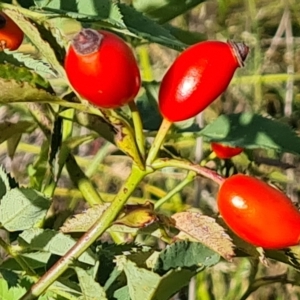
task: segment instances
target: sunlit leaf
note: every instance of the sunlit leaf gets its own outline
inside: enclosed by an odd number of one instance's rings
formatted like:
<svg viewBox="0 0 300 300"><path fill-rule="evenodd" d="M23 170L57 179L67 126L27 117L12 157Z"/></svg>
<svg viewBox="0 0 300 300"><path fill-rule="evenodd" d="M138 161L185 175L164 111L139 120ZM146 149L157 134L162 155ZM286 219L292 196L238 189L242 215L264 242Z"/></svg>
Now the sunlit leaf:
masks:
<svg viewBox="0 0 300 300"><path fill-rule="evenodd" d="M51 203L44 195L39 192L32 189L20 188L15 188L8 191L3 197L0 203L0 221L3 227L9 231L13 232L14 231L24 230L30 228L34 226L38 223L43 220Z"/></svg>
<svg viewBox="0 0 300 300"><path fill-rule="evenodd" d="M171 269L184 268L191 268L195 270L198 268L202 268L204 267L211 266L219 262L220 256L215 252L200 243L194 242L182 241L178 241L166 247L159 255L154 268L155 272L164 273Z"/></svg>
<svg viewBox="0 0 300 300"><path fill-rule="evenodd" d="M74 246L76 242L73 238L69 236L53 230L45 230L37 228L33 228L23 231L19 236L19 241L21 245L29 251L30 250L49 252L53 254L62 256L66 254L68 250L69 250ZM79 261L83 262L90 265L95 265L95 259L92 251L88 250L79 257Z"/></svg>
<svg viewBox="0 0 300 300"><path fill-rule="evenodd" d="M87 273L88 272L78 267L75 268L75 269L79 282L83 296L79 299L90 300L96 300L94 299L103 300L107 300L106 294L104 290L100 285L99 283L95 281L93 277Z"/></svg>

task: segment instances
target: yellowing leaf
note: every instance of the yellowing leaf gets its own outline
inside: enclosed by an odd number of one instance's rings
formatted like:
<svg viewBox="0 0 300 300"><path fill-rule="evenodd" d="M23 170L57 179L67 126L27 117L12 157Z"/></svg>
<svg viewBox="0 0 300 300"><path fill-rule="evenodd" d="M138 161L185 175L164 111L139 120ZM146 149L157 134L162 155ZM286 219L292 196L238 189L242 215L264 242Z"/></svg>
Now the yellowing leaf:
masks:
<svg viewBox="0 0 300 300"><path fill-rule="evenodd" d="M141 204L126 205L124 211L124 215L123 215L115 221L115 224L120 224L125 225L129 227L136 228L142 228L147 226L158 220L158 218L155 212L154 211L154 207L153 203L149 202L145 202L147 203Z"/></svg>
<svg viewBox="0 0 300 300"><path fill-rule="evenodd" d="M132 211L115 221L115 224L121 224L125 225L129 227L138 228L142 228L151 224L156 221L157 221L157 217L154 212L147 209L146 209L140 208L142 209L137 209L133 211Z"/></svg>

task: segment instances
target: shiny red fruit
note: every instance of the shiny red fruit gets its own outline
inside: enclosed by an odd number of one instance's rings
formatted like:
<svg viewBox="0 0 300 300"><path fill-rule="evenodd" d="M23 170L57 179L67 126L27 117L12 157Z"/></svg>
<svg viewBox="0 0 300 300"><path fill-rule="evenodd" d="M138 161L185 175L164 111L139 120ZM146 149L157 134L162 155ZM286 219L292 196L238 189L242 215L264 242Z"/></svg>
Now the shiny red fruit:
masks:
<svg viewBox="0 0 300 300"><path fill-rule="evenodd" d="M236 69L242 65L250 49L245 44L241 43L214 41L201 42L189 47L178 56L165 75L162 80L159 92L159 107L163 117L172 122L182 121L195 116L203 110L225 91L231 80Z"/></svg>
<svg viewBox="0 0 300 300"><path fill-rule="evenodd" d="M233 157L243 152L243 148L238 147L234 147L221 144L220 143L212 142L211 145L212 150L215 152L216 156L222 159L228 159Z"/></svg>
<svg viewBox="0 0 300 300"><path fill-rule="evenodd" d="M8 16L4 13L0 11L0 50L8 49L12 51L18 49L19 47L22 43L24 37L24 33L23 32L15 22Z"/></svg>
<svg viewBox="0 0 300 300"><path fill-rule="evenodd" d="M102 30L97 31L92 29L82 29L73 39L65 58L65 68L68 79L76 92L91 103L102 108L117 108L122 106L133 100L137 94L140 88L141 82L139 69L133 53L129 46L118 36L110 32Z"/></svg>
<svg viewBox="0 0 300 300"><path fill-rule="evenodd" d="M242 174L238 174L225 179L220 188L217 201L220 214L229 228L241 238L254 245L268 249L279 249L292 246L299 244L300 232L300 213L290 200L285 194L264 182L256 178Z"/></svg>

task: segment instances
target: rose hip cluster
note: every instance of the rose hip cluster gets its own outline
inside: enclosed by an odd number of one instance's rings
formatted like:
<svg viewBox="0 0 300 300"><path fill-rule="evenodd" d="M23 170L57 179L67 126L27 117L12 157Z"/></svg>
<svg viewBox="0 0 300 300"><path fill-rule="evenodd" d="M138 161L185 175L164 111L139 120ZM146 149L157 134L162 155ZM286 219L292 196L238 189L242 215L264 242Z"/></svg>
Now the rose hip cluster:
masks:
<svg viewBox="0 0 300 300"><path fill-rule="evenodd" d="M163 77L160 87L158 101L160 111L164 118L171 122L178 122L195 116L202 111L226 90L237 68L242 66L250 49L243 43L212 41L204 41L196 44L188 48L180 54ZM131 49L122 39L115 34L104 30L82 29L73 39L65 58L65 70L70 83L76 92L91 103L101 108L118 108L134 100L141 86L141 80L138 65ZM218 194L217 201L220 214L229 228L242 239L254 245L270 249L278 249L299 244L300 234L300 213L285 194L257 178L241 174L237 174L225 179L221 185ZM21 44L25 35L15 22L4 13L0 11L0 49L17 50ZM242 148L223 145L219 143L211 143L212 149L219 158L225 159L230 158L242 152Z"/></svg>
<svg viewBox="0 0 300 300"><path fill-rule="evenodd" d="M243 43L212 41L204 41L196 44L188 48L180 54L163 77L160 87L158 101L160 111L164 118L171 122L178 122L195 116L202 111L226 90L237 68L242 66L248 54L249 48ZM68 79L76 92L91 103L101 108L118 108L134 100L139 90L141 83L139 69L133 53L128 45L118 36L110 32L102 30L83 29L74 38L68 50L65 60L65 68ZM259 179L241 174L237 174L225 179L220 187L217 201L220 214L229 228L241 238L253 245L271 249L277 249L298 244L300 233L300 214L287 196ZM225 159L230 158L242 152L243 148L227 146L217 143L211 143L212 149L218 157Z"/></svg>

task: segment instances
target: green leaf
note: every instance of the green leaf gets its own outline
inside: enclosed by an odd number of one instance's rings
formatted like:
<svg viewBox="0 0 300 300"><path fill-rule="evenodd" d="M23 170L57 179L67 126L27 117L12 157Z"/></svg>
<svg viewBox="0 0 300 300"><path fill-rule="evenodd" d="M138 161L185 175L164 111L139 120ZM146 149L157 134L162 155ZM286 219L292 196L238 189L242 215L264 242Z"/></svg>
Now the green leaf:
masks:
<svg viewBox="0 0 300 300"><path fill-rule="evenodd" d="M159 275L148 270L143 268L139 268L133 261L127 260L125 256L117 257L117 265L124 270L126 275L129 292L130 296L132 300L150 300L154 294L158 286L161 279Z"/></svg>
<svg viewBox="0 0 300 300"><path fill-rule="evenodd" d="M168 30L161 26L133 8L125 4L119 3L118 5L121 12L123 16L123 20L129 31L149 41L161 44L174 49L181 50L186 49L187 45L177 40Z"/></svg>
<svg viewBox="0 0 300 300"><path fill-rule="evenodd" d="M67 8L61 6L60 1L56 0L51 2L42 8L53 13L57 13L74 18L82 22L94 22L96 27L98 26L114 29L117 31L129 36L133 36L147 40L150 42L155 42L174 49L183 50L187 45L179 41L165 28L131 7L131 6L120 3L112 3L111 1L107 1L96 2L91 0L87 1L81 0L77 1L78 5L76 8L74 6Z"/></svg>
<svg viewBox="0 0 300 300"><path fill-rule="evenodd" d="M0 53L0 62L3 63L5 62L17 66L22 67L20 66L26 67L30 69L41 76L44 77L48 75L55 76L56 74L51 68L48 64L41 60L32 57L31 55L13 51L6 50L1 52Z"/></svg>
<svg viewBox="0 0 300 300"><path fill-rule="evenodd" d="M43 267L44 268L48 262L51 256L51 253L44 252L40 251L34 251L36 252L26 253L22 253L21 255L25 260L29 266L35 269L35 268L39 268Z"/></svg>
<svg viewBox="0 0 300 300"><path fill-rule="evenodd" d="M40 89L30 83L26 82L18 82L14 80L7 80L0 77L0 89L1 93L0 104L10 104L16 102L39 102L43 103L47 102L52 103L56 101L61 101L61 99L43 89Z"/></svg>
<svg viewBox="0 0 300 300"><path fill-rule="evenodd" d="M47 1L47 3L42 3L36 12L40 11L40 8L47 12L47 15L52 18L71 18L80 22L85 23L87 22L90 26L90 22L97 22L97 24L103 28L111 28L113 27L124 33L132 36L129 31L128 31L119 17L118 12L119 11L116 5L111 3L110 1L104 0L100 2L84 1L77 1L79 5L75 7L72 2L69 8L68 5L61 5L61 0L54 0L52 1ZM111 14L111 7L113 7L113 10Z"/></svg>
<svg viewBox="0 0 300 300"><path fill-rule="evenodd" d="M206 0L153 0L149 1L141 0L133 0L133 6L139 11L143 12L145 15L159 23L164 23L184 13L203 2Z"/></svg>
<svg viewBox="0 0 300 300"><path fill-rule="evenodd" d="M59 49L57 44L54 50L56 50L62 53L60 55L60 59L62 62L65 55L65 51L61 49L62 48L67 50L70 40L73 38L74 34L78 33L81 29L82 27L81 23L74 19L72 19L65 17L58 17L48 18L46 22L42 24L44 24L50 30L53 37L52 36L48 36L52 38L52 39L55 38L55 42L54 44L58 43L61 48L60 47ZM49 41L52 46L53 42L49 40Z"/></svg>
<svg viewBox="0 0 300 300"><path fill-rule="evenodd" d="M79 287L77 282L72 281L66 278L62 278L62 276L59 281L56 281L52 284L51 289L56 295L56 298L59 293L57 291L61 292L62 291L78 297L82 294L80 291L80 287ZM63 296L61 300L65 300L65 298ZM48 300L47 298L44 300ZM72 299L74 299L73 297Z"/></svg>
<svg viewBox="0 0 300 300"><path fill-rule="evenodd" d="M20 299L21 296L25 294L26 291L25 288L18 286L9 288L8 285L8 283L2 278L0 278L0 299L3 300L11 300Z"/></svg>
<svg viewBox="0 0 300 300"><path fill-rule="evenodd" d="M25 65L25 64L19 61L13 54L18 54L16 53L23 55L23 54L17 52L6 50L2 51L0 51L0 63L2 64L6 63L11 64L17 66L24 67Z"/></svg>
<svg viewBox="0 0 300 300"><path fill-rule="evenodd" d="M77 112L75 122L95 132L105 139L106 140L112 143L116 143L114 141L114 133L113 129L107 121L105 121L101 116L89 114L85 112Z"/></svg>
<svg viewBox="0 0 300 300"><path fill-rule="evenodd" d="M50 143L48 161L48 169L49 167L48 174L49 174L48 183L55 179L49 177L55 177L58 179L56 176L55 171L56 166L57 168L57 164L58 154L61 146L62 140L62 118L58 117L54 120L53 125L53 127L50 138Z"/></svg>
<svg viewBox="0 0 300 300"><path fill-rule="evenodd" d="M118 280L121 274L122 274L122 270L119 270L114 264L114 267L110 273L108 278L106 279L105 283L104 288L107 293L108 297L111 290L112 292L112 293L117 289L115 288L119 281ZM114 257L109 257L110 255L109 253L107 256L105 252L103 255L104 259L105 257L105 262L109 261L112 265L112 259L114 259ZM106 271L110 268L106 267L105 269ZM100 262L101 260L101 255L100 257ZM103 269L103 266L102 267ZM102 273L103 275L103 272Z"/></svg>
<svg viewBox="0 0 300 300"><path fill-rule="evenodd" d="M219 142L233 146L238 146L251 149L259 148L272 149L281 152L287 152L296 154L300 154L300 139L290 127L278 121L263 117L259 115L250 113L243 113L239 114L222 115L213 122L205 127L199 134L205 137L210 142L214 141Z"/></svg>
<svg viewBox="0 0 300 300"><path fill-rule="evenodd" d="M24 133L30 133L36 128L36 124L33 123L28 121L19 121L16 123L6 122L0 123L0 144L11 138L15 135L18 135Z"/></svg>
<svg viewBox="0 0 300 300"><path fill-rule="evenodd" d="M27 171L29 176L30 183L30 187L35 189L40 190L42 189L42 185L44 180L48 165L49 144L49 140L45 140L41 146L39 155L35 158L35 160L32 164L28 165Z"/></svg>
<svg viewBox="0 0 300 300"><path fill-rule="evenodd" d="M17 148L21 139L22 135L21 133L16 133L11 137L7 139L7 152L10 159L13 159L14 156Z"/></svg>
<svg viewBox="0 0 300 300"><path fill-rule="evenodd" d="M87 300L92 300L96 299L101 300L107 300L106 294L103 288L104 287L101 287L99 283L95 281L93 277L90 275L84 270L78 267L75 268L83 296L82 299Z"/></svg>
<svg viewBox="0 0 300 300"><path fill-rule="evenodd" d="M132 300L130 296L129 289L128 285L123 287L115 291L113 295L114 299L119 300Z"/></svg>
<svg viewBox="0 0 300 300"><path fill-rule="evenodd" d="M178 292L184 287L188 285L190 281L196 274L197 273L188 269L177 269L179 270L174 270L170 271L162 277L161 281L152 299L167 300L169 300L174 294Z"/></svg>
<svg viewBox="0 0 300 300"><path fill-rule="evenodd" d="M88 134L77 136L71 137L65 140L62 144L62 146L65 146L69 148L70 149L74 149L85 143L87 143L95 140L95 139L99 136L94 133L90 133Z"/></svg>
<svg viewBox="0 0 300 300"><path fill-rule="evenodd" d="M140 169L144 169L144 164L141 157L136 144L135 136L132 125L129 122L121 113L114 110L101 110L101 112L108 123L113 127L114 131L114 139L116 146L133 160Z"/></svg>
<svg viewBox="0 0 300 300"><path fill-rule="evenodd" d="M20 255L24 260L32 269L45 268L51 256L51 253L47 252L35 251L34 252L26 253L20 253ZM23 271L22 267L18 264L14 258L9 258L4 261L1 265L1 267L12 270L19 271Z"/></svg>
<svg viewBox="0 0 300 300"><path fill-rule="evenodd" d="M65 72L63 67L59 61L63 59L63 53L59 59L56 55L60 52L57 48L55 52L52 47L56 44L56 42L51 33L44 27L37 24L32 23L20 12L16 6L14 10L6 9L3 10L14 22L18 24L18 25L30 40L38 49L41 55L52 68L56 73L60 77L65 77ZM47 40L51 40L51 45ZM41 37L41 31L44 34Z"/></svg>
<svg viewBox="0 0 300 300"><path fill-rule="evenodd" d="M193 268L206 267L214 265L219 262L220 256L216 253L210 249L201 244L196 242L192 242L180 241L170 245L164 250L160 254L156 263L154 270L155 272L164 273L170 269L183 268Z"/></svg>
<svg viewBox="0 0 300 300"><path fill-rule="evenodd" d="M111 1L107 0L96 1L90 0L76 0L76 7L73 2L67 2L62 4L62 0L51 0L44 3L39 4L40 8L47 9L51 11L61 13L65 13L71 17L80 18L84 18L87 20L102 20L112 25L117 25L123 27L125 27L119 10L117 5Z"/></svg>
<svg viewBox="0 0 300 300"><path fill-rule="evenodd" d="M199 42L204 41L208 39L207 34L202 33L198 32L193 32L189 30L185 30L179 27L172 26L172 25L167 23L163 25L165 29L166 29L177 39L183 43L188 45L192 45Z"/></svg>
<svg viewBox="0 0 300 300"><path fill-rule="evenodd" d="M6 63L7 64L13 65L17 67L26 67L30 69L44 78L46 74L47 75L55 76L56 74L50 67L49 65L41 60L31 57L31 55L19 52L13 51L5 50L0 52L0 63L2 64Z"/></svg>
<svg viewBox="0 0 300 300"><path fill-rule="evenodd" d="M53 109L49 104L35 103L27 103L27 108L29 112L35 121L46 137L50 136L52 128L53 119Z"/></svg>
<svg viewBox="0 0 300 300"><path fill-rule="evenodd" d="M145 89L145 92L137 99L136 104L140 112L143 125L143 129L153 131L158 130L158 129L162 121L162 117L159 111L157 103L158 94L159 86L160 86L158 82L146 82L142 84Z"/></svg>
<svg viewBox="0 0 300 300"><path fill-rule="evenodd" d="M47 81L42 77L36 73L32 72L28 68L24 67L19 67L9 64L5 63L7 64L0 64L0 77L7 80L11 80L12 79L17 81L18 82L26 82L36 87L41 88L51 93L53 93L53 91L48 81Z"/></svg>
<svg viewBox="0 0 300 300"><path fill-rule="evenodd" d="M51 202L40 193L32 189L20 188L14 188L6 193L2 199L0 205L0 221L3 227L9 231L18 231L27 229L32 227L43 220L46 215L47 211L50 206Z"/></svg>
<svg viewBox="0 0 300 300"><path fill-rule="evenodd" d="M78 13L94 16L101 17L101 19L106 20L111 24L120 26L125 27L122 14L121 14L117 4L107 0L98 1L90 0L78 0L77 4Z"/></svg>
<svg viewBox="0 0 300 300"><path fill-rule="evenodd" d="M6 267L1 265L0 272L0 278L5 280L10 286L15 286L17 285L19 281L19 277L18 277L17 273L8 268L4 268Z"/></svg>
<svg viewBox="0 0 300 300"><path fill-rule="evenodd" d="M34 228L23 231L19 236L19 240L21 246L22 245L31 251L35 250L36 251L44 251L49 252L53 254L62 256L66 254L66 252L77 242L71 237L63 234L52 230L45 230L37 228ZM95 265L95 259L92 251L89 250L80 256L79 261L83 262L90 265Z"/></svg>
<svg viewBox="0 0 300 300"><path fill-rule="evenodd" d="M133 262L124 256L117 257L117 267L124 270L127 280L127 286L119 289L113 294L117 299L146 300L158 299L161 300L168 300L174 294L189 283L190 279L197 273L191 270L183 269L174 270L170 271L162 277L152 271L139 267Z"/></svg>
<svg viewBox="0 0 300 300"><path fill-rule="evenodd" d="M136 143L134 134L132 126L126 118L121 115L119 111L109 110L101 110L103 116L99 116L88 114L81 112L76 115L76 120L79 124L88 128L96 132L108 141L115 144L122 151L134 160L137 165L141 168L143 168L143 163L140 156Z"/></svg>
<svg viewBox="0 0 300 300"><path fill-rule="evenodd" d="M0 199L2 199L2 198L7 192L13 188L17 187L17 183L15 181L10 175L11 174L7 173L3 166L0 165Z"/></svg>

